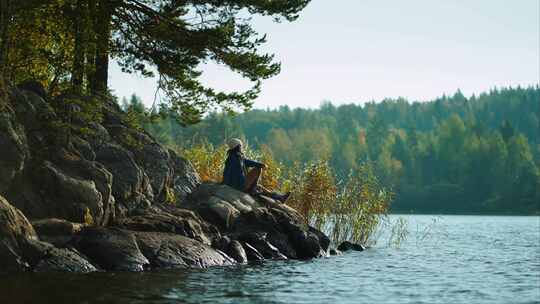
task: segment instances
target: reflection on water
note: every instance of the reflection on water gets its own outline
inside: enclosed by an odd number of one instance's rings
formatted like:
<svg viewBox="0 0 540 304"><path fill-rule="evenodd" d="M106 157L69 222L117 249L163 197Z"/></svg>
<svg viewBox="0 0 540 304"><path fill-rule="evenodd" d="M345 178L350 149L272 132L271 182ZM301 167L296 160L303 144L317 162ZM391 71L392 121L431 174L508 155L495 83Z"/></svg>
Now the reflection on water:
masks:
<svg viewBox="0 0 540 304"><path fill-rule="evenodd" d="M408 216L410 232L408 240L398 249L386 247L384 240L376 247L364 252L349 253L343 256L309 261L274 261L249 265L219 268L141 273L99 273L83 275L49 274L11 276L0 277L0 303L247 303L540 303L540 217L510 217L444 216L427 238L422 228L432 222L432 216Z"/></svg>

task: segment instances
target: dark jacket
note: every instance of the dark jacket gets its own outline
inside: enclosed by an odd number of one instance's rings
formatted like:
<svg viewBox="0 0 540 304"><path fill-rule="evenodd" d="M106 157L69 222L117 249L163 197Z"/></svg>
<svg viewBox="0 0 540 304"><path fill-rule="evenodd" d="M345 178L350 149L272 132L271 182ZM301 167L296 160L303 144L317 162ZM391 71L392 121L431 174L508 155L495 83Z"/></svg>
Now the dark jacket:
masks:
<svg viewBox="0 0 540 304"><path fill-rule="evenodd" d="M226 160L223 175L223 183L236 189L240 191L244 191L247 172L247 167L253 167L262 168L263 164L252 160L246 159L244 157L240 152L236 151L229 151L228 156Z"/></svg>

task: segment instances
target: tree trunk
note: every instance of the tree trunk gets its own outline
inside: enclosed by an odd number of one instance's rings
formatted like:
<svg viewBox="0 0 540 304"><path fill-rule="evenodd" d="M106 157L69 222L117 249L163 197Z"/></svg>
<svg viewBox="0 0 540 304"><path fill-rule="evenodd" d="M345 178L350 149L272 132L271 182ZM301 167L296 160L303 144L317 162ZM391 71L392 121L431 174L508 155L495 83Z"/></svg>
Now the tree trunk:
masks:
<svg viewBox="0 0 540 304"><path fill-rule="evenodd" d="M10 14L10 0L0 0L0 78L3 78L5 73L7 63L8 43L8 30Z"/></svg>
<svg viewBox="0 0 540 304"><path fill-rule="evenodd" d="M96 17L96 45L95 68L93 88L93 94L107 93L108 85L109 48L111 33L111 24L113 8L108 0L100 0L98 3Z"/></svg>
<svg viewBox="0 0 540 304"><path fill-rule="evenodd" d="M95 72L96 41L96 35L95 31L98 25L97 15L96 8L96 0L88 0L88 16L89 18L87 26L90 29L87 34L88 41L87 45L86 54L86 60L85 73L88 84L87 90L94 93L96 88L94 76Z"/></svg>
<svg viewBox="0 0 540 304"><path fill-rule="evenodd" d="M74 24L74 35L75 39L73 67L72 70L71 81L73 88L80 92L82 88L84 73L83 75L85 52L85 38L84 40L85 32L84 26L85 12L85 7L84 0L78 0L76 3L76 8L72 15Z"/></svg>

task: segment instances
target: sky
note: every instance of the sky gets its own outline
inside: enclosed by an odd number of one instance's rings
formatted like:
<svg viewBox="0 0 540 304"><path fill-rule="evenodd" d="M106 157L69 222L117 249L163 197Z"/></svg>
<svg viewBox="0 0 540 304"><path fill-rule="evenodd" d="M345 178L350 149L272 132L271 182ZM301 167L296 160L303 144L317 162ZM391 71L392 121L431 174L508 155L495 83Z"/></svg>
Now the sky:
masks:
<svg viewBox="0 0 540 304"><path fill-rule="evenodd" d="M535 85L540 83L540 0L413 0L407 1L391 0L313 0L295 22L274 23L269 17L254 18L253 24L259 33L266 33L268 41L261 51L274 53L277 61L282 63L281 74L263 82L262 93L255 101L254 108L276 108L283 104L290 107L316 108L325 100L335 104L356 103L401 97L414 101L425 101L461 90L467 97L498 87ZM110 71L110 84L115 94L121 98L136 93L148 106L154 99L156 80L122 73L114 62ZM203 68L203 83L225 91L248 89L250 83L223 66L207 65Z"/></svg>

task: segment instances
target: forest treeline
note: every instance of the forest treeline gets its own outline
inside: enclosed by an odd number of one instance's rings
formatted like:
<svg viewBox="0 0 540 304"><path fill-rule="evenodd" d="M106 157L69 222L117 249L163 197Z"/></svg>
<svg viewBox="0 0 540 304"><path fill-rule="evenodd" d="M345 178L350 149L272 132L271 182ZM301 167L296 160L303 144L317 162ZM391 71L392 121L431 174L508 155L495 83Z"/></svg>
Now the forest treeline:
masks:
<svg viewBox="0 0 540 304"><path fill-rule="evenodd" d="M167 115L157 121L144 123L145 128L166 144L185 148L203 144L221 145L231 136L244 138L251 147L268 149L276 160L288 165L316 160L327 160L344 183L349 173L367 162L371 163L379 179L396 193L396 199L392 206L393 212L530 214L540 212L540 87L496 89L468 98L459 91L451 96L444 96L428 102L410 102L402 98L371 102L361 105L350 104L337 106L325 101L318 109L290 109L286 105L274 110L254 110L233 116L213 112L198 124L182 128L173 116ZM123 105L134 119L140 119L144 108L140 99L133 95L130 101L124 100Z"/></svg>
<svg viewBox="0 0 540 304"><path fill-rule="evenodd" d="M466 99L460 92L425 103L412 103L401 99L355 105L334 106L328 102L316 110L281 108L274 110L255 110L233 117L208 111L227 113L240 109L249 109L260 92L262 81L279 73L280 65L272 55L260 51L267 37L256 32L248 17L258 15L284 21L295 21L310 0L279 1L261 0L239 1L103 0L0 0L0 114L14 112L7 99L10 87L35 80L45 90L37 90L60 115L49 122L69 146L69 136L61 136L73 131L83 133L88 128L78 128L102 119L102 105L114 97L109 92L109 63L113 58L125 72L156 77L163 98L150 112L161 110L162 119L152 124L141 122L164 143L186 147L206 142L217 146L232 136L242 137L255 148L267 147L274 157L288 166L315 160L328 160L340 180L346 180L349 173L369 162L385 185L393 187L397 195L393 207L395 211L450 212L539 212L539 87L496 90ZM200 82L200 66L207 62L225 65L251 82L252 86L244 92L221 92ZM144 110L140 101L135 98L127 107L129 120L141 120ZM180 127L199 122L191 127Z"/></svg>

